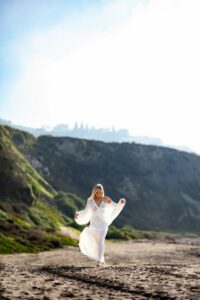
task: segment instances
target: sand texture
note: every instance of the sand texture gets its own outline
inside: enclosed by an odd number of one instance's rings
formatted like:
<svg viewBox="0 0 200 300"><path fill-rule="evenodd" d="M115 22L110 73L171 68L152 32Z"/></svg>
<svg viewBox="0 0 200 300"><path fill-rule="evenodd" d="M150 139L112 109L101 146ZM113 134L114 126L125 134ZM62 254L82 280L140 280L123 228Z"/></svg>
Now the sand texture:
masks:
<svg viewBox="0 0 200 300"><path fill-rule="evenodd" d="M162 242L158 241L154 242L145 241L135 242L130 241L126 242L114 242L106 241L105 252L106 267L97 268L95 261L90 259L80 252L79 248L71 246L56 250L42 252L37 254L24 254L0 255L0 299L41 299L45 300L49 299L53 300L58 299L76 299L80 300L89 299L152 299L200 299L200 247L199 242L195 243L186 240L176 243Z"/></svg>

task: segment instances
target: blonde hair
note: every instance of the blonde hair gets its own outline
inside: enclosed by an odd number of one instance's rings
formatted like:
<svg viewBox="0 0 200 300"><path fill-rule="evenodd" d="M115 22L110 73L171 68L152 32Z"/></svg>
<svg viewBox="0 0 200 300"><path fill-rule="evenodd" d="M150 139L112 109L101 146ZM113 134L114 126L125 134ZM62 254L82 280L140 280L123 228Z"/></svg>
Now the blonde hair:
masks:
<svg viewBox="0 0 200 300"><path fill-rule="evenodd" d="M104 189L102 184L98 183L99 184L95 184L92 190L91 196L88 198L93 199L94 199L95 194L97 189L101 189L103 193L102 196L103 198L105 194L104 191Z"/></svg>

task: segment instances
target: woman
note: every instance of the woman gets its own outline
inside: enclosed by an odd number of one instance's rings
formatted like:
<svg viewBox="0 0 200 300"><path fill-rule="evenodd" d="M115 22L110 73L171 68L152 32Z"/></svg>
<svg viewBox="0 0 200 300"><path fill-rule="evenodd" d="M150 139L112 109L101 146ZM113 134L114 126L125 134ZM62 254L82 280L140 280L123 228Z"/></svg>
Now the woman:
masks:
<svg viewBox="0 0 200 300"><path fill-rule="evenodd" d="M124 198L120 199L118 203L113 202L110 198L104 195L104 187L100 184L96 184L92 190L91 196L87 199L87 203L85 209L77 212L75 212L75 221L80 225L86 224L90 221L90 225L84 228L80 235L79 242L79 246L82 253L98 261L97 266L102 266L105 264L104 253L105 246L104 243L105 239L108 229L108 227L119 214L122 210L126 202Z"/></svg>

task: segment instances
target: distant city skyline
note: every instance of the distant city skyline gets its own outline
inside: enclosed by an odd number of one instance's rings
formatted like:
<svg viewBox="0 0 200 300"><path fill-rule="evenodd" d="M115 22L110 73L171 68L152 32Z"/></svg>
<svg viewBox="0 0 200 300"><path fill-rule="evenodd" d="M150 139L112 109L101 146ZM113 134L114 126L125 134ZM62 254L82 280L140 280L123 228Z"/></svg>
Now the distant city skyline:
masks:
<svg viewBox="0 0 200 300"><path fill-rule="evenodd" d="M127 128L131 135L159 137L164 144L179 145L184 145L200 153L200 142L198 138L200 88L199 90L200 50L199 37L200 20L199 16L200 0L86 0L78 1L72 0L66 1L32 0L22 1L18 0L6 1L2 0L0 6L0 118L10 120L14 123L35 128L44 125L53 127L60 123L67 123L72 127L76 120L98 128L104 127Z"/></svg>
<svg viewBox="0 0 200 300"><path fill-rule="evenodd" d="M162 140L157 137L147 136L145 135L141 136L135 135L131 135L128 129L122 128L116 129L114 126L110 128L106 127L102 127L98 128L94 126L89 126L83 123L75 122L74 126L71 127L67 124L58 124L54 127L50 127L44 124L42 127L36 128L27 127L17 124L13 124L11 121L0 119L0 124L7 125L30 133L37 137L43 135L50 135L60 137L66 136L67 137L75 137L85 139L102 141L107 142L135 142L140 144L167 147L191 153L195 153L200 155L200 153L196 152L192 149L184 145L180 145L164 144Z"/></svg>

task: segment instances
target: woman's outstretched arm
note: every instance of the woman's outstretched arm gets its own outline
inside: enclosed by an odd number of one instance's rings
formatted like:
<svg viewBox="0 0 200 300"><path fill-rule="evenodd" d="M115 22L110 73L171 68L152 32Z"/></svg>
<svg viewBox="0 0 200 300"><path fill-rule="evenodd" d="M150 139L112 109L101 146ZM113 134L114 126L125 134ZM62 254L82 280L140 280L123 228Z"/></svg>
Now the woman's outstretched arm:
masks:
<svg viewBox="0 0 200 300"><path fill-rule="evenodd" d="M92 213L91 207L90 204L90 200L88 197L87 202L85 209L80 211L76 211L75 214L75 218L74 218L77 223L77 224L82 225L87 224L90 220Z"/></svg>
<svg viewBox="0 0 200 300"><path fill-rule="evenodd" d="M118 203L116 203L108 197L106 197L106 202L111 210L109 218L109 224L108 224L109 226L120 213L124 207L126 203L126 200L123 198L120 199Z"/></svg>

